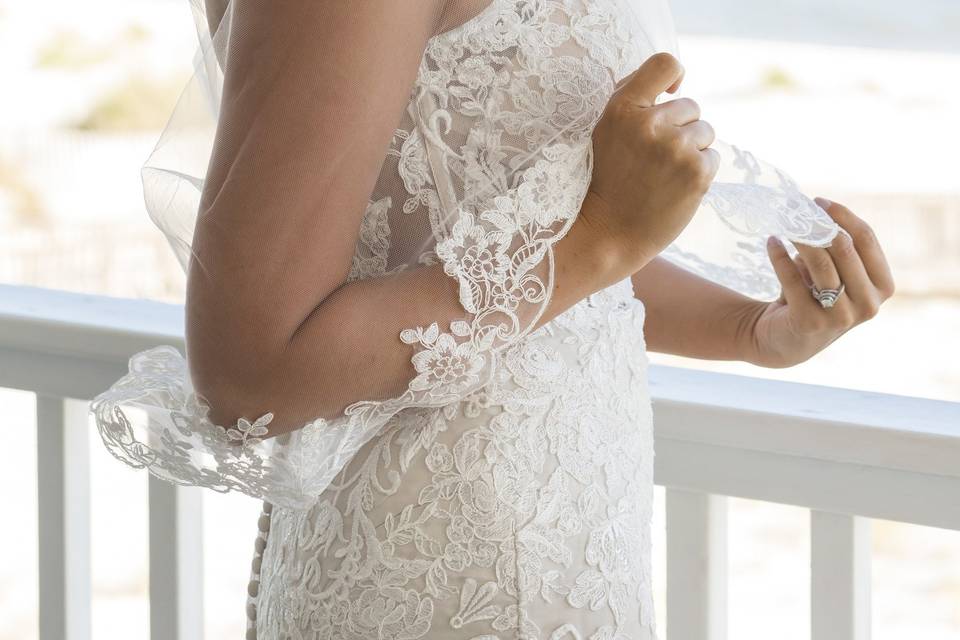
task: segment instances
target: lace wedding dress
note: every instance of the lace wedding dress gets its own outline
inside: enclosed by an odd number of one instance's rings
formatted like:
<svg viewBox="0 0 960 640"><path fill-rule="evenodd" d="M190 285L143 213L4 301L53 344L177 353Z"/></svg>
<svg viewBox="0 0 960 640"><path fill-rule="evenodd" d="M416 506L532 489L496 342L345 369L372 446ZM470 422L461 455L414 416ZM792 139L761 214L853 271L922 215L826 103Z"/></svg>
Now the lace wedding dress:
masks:
<svg viewBox="0 0 960 640"><path fill-rule="evenodd" d="M193 389L184 357L166 344L132 356L129 374L95 399L92 406L105 446L122 461L173 482L241 492L264 500L248 601L250 639L454 639L635 640L656 638L650 567L650 530L653 495L653 427L643 332L644 308L627 279L590 296L534 330L553 287L552 247L575 218L593 172L590 134L618 82L655 51L676 49L668 10L663 2L618 0L496 0L460 26L430 38L365 211L348 281L440 263L457 288L464 318L405 329L397 338L397 348L410 349L416 374L403 394L387 400L359 400L337 418L313 420L287 436L266 439L272 413L223 427L208 420L209 406ZM728 286L757 295L776 294L776 284L762 249L767 234L823 246L832 239L836 227L784 174L735 147L724 146L726 175L712 186L688 243L684 234L666 254L671 260ZM204 166L184 171L180 144L169 126L144 172L148 206L186 267ZM221 90L218 64L230 13L226 12L213 39L203 31L196 82L210 102L214 124ZM194 5L205 26L212 23L200 4Z"/></svg>

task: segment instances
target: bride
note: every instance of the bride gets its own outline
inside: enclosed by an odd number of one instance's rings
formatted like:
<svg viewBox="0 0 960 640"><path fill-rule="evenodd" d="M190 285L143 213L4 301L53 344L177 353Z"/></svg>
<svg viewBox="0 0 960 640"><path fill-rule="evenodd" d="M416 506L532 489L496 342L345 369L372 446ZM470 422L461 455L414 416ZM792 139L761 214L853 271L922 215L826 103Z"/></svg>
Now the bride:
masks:
<svg viewBox="0 0 960 640"><path fill-rule="evenodd" d="M186 358L168 344L132 356L129 373L91 404L104 444L120 459L176 483L239 491L263 500L248 600L248 639L656 639L651 589L650 544L654 450L646 350L783 368L804 361L867 318L894 292L890 271L872 230L842 204L809 200L783 172L716 138L693 100L676 96L684 77L665 0L434 0L398 1L193 0L201 41L194 77L143 172L148 208L187 270Z"/></svg>

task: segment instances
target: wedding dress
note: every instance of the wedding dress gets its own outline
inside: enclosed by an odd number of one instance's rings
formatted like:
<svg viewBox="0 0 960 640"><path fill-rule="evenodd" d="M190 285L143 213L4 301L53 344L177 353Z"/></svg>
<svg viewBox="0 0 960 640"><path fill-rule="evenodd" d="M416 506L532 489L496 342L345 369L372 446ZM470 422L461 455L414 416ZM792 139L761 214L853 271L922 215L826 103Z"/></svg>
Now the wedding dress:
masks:
<svg viewBox="0 0 960 640"><path fill-rule="evenodd" d="M93 400L92 409L104 443L117 458L176 483L240 491L264 501L248 600L249 636L265 639L464 639L634 640L656 638L650 567L650 527L653 498L653 425L643 328L645 309L628 279L596 292L534 330L553 287L552 247L575 218L592 173L591 131L620 80L656 50L677 50L669 10L661 0L496 0L461 25L430 38L364 213L348 281L441 263L458 290L464 318L408 328L397 337L397 348L410 349L417 374L402 395L386 400L358 400L336 419L318 419L285 436L265 439L272 413L217 426L206 417L210 406L194 392L184 357L168 344L133 355L129 374ZM778 287L762 248L767 234L824 247L837 231L831 220L781 172L735 147L719 144L726 161L694 222L664 255L680 265L747 294L775 295ZM218 111L230 11L213 16L196 0L201 46L192 83L143 172L148 209L187 268L197 204ZM199 94L208 106L206 130L176 119Z"/></svg>

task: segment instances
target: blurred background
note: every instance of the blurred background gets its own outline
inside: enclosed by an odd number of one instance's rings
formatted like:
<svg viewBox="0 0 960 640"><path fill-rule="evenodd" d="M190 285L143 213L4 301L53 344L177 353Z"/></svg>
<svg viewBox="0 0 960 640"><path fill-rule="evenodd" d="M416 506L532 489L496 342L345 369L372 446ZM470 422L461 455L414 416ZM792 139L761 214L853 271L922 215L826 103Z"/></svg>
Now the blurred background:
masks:
<svg viewBox="0 0 960 640"><path fill-rule="evenodd" d="M720 136L787 170L807 192L844 203L874 226L893 266L899 290L875 320L856 328L812 361L787 370L766 370L739 363L712 363L653 355L654 362L820 384L957 401L960 397L960 162L960 2L948 0L672 0L686 75L684 94L696 99ZM196 39L186 0L88 0L82 3L0 0L0 74L8 92L0 101L0 282L173 302L183 301L184 276L160 232L153 227L143 205L139 172L189 75ZM809 523L806 509L730 498L730 638L794 640L809 637ZM881 521L873 521L873 637L879 640L960 638L960 532ZM148 638L146 477L110 458L91 429L93 534L93 637L99 640ZM6 511L0 544L7 552L0 566L0 640L37 638L37 537L35 435L32 393L0 389L9 452L0 468ZM215 640L243 638L245 590L260 504L244 496L204 493L206 637ZM664 620L664 534L662 489L658 488L654 543L658 620Z"/></svg>

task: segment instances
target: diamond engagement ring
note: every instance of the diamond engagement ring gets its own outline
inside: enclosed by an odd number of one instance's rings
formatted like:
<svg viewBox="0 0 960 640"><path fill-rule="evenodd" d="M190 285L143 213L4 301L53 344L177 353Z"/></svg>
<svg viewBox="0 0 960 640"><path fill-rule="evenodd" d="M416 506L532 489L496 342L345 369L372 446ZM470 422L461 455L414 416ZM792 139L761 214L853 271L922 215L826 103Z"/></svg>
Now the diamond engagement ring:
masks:
<svg viewBox="0 0 960 640"><path fill-rule="evenodd" d="M812 285L810 289L813 296L820 304L823 308L828 309L832 307L843 292L845 284L841 283L838 289L819 289L816 285Z"/></svg>

